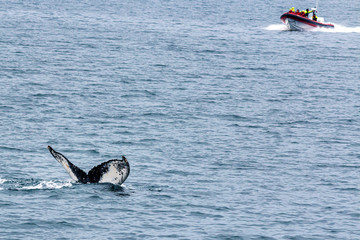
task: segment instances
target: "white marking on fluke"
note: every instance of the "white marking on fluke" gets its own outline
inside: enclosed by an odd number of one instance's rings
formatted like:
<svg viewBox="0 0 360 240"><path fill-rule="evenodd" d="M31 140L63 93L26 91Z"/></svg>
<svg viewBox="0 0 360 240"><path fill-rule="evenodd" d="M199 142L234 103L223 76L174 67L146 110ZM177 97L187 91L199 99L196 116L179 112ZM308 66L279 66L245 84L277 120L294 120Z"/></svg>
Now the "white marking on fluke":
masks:
<svg viewBox="0 0 360 240"><path fill-rule="evenodd" d="M48 148L53 157L60 163L69 174L72 179L79 182L84 183L105 183L122 184L127 178L130 172L130 166L126 158L122 155L122 160L116 159L110 160L99 165L91 169L87 174L82 170L70 162L65 156L60 153L55 151L52 147L48 146Z"/></svg>

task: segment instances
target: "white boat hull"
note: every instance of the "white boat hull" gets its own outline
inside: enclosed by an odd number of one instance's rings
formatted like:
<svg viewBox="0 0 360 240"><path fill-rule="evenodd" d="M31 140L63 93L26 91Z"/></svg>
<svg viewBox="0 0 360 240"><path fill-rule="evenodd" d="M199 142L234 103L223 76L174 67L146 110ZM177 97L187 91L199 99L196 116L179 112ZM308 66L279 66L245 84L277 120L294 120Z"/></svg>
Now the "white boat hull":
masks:
<svg viewBox="0 0 360 240"><path fill-rule="evenodd" d="M285 21L285 23L289 30L298 31L309 31L315 29L316 27L311 26L307 24L297 21L296 20L287 18Z"/></svg>

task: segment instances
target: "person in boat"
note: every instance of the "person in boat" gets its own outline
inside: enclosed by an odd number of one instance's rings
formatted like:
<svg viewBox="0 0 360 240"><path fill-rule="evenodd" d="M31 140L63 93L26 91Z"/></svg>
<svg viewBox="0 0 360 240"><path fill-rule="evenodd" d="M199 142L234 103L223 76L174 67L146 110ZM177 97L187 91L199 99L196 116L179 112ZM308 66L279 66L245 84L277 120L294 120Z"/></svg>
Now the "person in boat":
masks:
<svg viewBox="0 0 360 240"><path fill-rule="evenodd" d="M295 8L293 7L289 9L289 11L290 13L294 13L295 12Z"/></svg>
<svg viewBox="0 0 360 240"><path fill-rule="evenodd" d="M298 8L295 13L295 14L300 15L300 12Z"/></svg>
<svg viewBox="0 0 360 240"><path fill-rule="evenodd" d="M312 20L317 21L318 17L316 15L314 11L313 14Z"/></svg>
<svg viewBox="0 0 360 240"><path fill-rule="evenodd" d="M306 16L305 11L306 10L302 10L300 13L301 16L304 17Z"/></svg>
<svg viewBox="0 0 360 240"><path fill-rule="evenodd" d="M309 9L306 9L305 12L305 16L308 17L309 17L309 13L312 13L314 10L309 11Z"/></svg>

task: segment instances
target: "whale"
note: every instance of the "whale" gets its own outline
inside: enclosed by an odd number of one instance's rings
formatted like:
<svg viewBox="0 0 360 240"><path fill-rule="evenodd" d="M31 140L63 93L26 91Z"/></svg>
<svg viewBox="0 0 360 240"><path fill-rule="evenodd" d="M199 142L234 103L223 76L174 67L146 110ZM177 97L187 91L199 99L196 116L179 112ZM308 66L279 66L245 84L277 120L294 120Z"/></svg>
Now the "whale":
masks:
<svg viewBox="0 0 360 240"><path fill-rule="evenodd" d="M109 160L98 165L94 167L87 173L69 161L64 155L56 151L50 146L47 147L53 157L61 164L68 173L73 180L80 183L109 183L116 184L120 185L126 180L130 173L130 166L128 161L124 155L121 160L115 159Z"/></svg>

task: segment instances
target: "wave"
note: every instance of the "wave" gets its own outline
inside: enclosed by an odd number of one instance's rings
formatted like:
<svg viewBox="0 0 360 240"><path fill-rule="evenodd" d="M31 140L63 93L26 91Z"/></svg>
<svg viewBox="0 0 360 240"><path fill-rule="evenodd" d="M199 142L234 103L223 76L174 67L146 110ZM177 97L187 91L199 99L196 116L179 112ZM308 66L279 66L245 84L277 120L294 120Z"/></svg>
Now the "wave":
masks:
<svg viewBox="0 0 360 240"><path fill-rule="evenodd" d="M6 182L8 180L1 178L0 179L0 184L2 184Z"/></svg>

